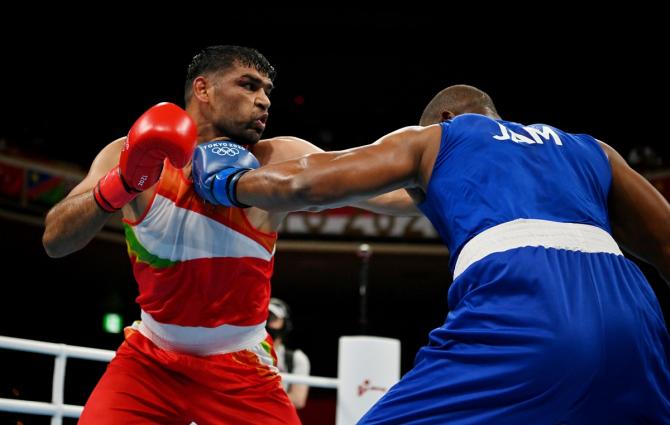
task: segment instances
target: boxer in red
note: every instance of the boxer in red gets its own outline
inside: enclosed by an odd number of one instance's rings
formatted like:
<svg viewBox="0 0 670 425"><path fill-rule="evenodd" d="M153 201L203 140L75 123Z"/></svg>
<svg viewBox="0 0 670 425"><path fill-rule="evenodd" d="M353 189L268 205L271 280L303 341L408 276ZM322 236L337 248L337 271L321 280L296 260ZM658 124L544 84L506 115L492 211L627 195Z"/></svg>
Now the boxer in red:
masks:
<svg viewBox="0 0 670 425"><path fill-rule="evenodd" d="M218 206L199 197L193 189L190 162L194 144L208 142L214 156L229 156L237 152L230 140L249 149L248 163L238 165L253 167L295 158L321 149L299 138L287 137L260 140L267 120L274 70L265 57L253 49L233 46L212 46L196 55L188 70L185 95L186 112L174 105L159 104L146 112L134 125L128 136L111 143L97 155L86 178L47 215L43 242L49 256L62 257L84 247L119 208L123 214L127 247L138 286L142 321L126 330L126 338L86 404L80 423L97 425L141 423L174 424L298 424L299 420L280 383L270 337L265 332L277 229L286 213L270 213L262 209ZM417 214L409 197L403 192L381 197L361 205L379 212Z"/></svg>

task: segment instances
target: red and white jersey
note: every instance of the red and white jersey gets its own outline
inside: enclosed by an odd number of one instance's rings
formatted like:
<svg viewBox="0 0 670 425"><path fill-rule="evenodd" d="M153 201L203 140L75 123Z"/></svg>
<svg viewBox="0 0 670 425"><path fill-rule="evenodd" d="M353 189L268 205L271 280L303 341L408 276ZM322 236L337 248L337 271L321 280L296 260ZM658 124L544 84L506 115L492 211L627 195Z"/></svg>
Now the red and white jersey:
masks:
<svg viewBox="0 0 670 425"><path fill-rule="evenodd" d="M166 161L156 192L143 215L135 222L124 220L127 245L135 277L139 285L139 295L136 300L142 309L142 323L139 330L158 345L164 348L204 355L236 351L258 343L264 339L270 292L270 279L273 270L274 252L277 234L261 232L253 226L242 209L217 206L205 202L194 191L192 182L184 177L181 170L173 167Z"/></svg>

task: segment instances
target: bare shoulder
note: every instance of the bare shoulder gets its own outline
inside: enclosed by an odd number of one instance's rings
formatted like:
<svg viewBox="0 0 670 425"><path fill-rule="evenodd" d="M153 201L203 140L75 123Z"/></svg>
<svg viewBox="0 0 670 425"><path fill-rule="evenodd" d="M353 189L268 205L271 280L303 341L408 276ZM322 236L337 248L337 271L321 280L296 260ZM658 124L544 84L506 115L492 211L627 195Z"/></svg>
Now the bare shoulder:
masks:
<svg viewBox="0 0 670 425"><path fill-rule="evenodd" d="M596 140L608 158L611 163L613 159L616 160L621 157L615 149L610 146L606 143L598 139L596 139Z"/></svg>
<svg viewBox="0 0 670 425"><path fill-rule="evenodd" d="M607 157L611 167L614 180L627 179L631 178L631 176L637 177L637 173L632 169L618 151L603 141L596 139L599 145L602 149Z"/></svg>
<svg viewBox="0 0 670 425"><path fill-rule="evenodd" d="M98 161L106 162L108 161L114 164L114 165L118 163L120 158L121 152L126 141L127 137L122 137L113 141L103 148L95 159L93 165Z"/></svg>
<svg viewBox="0 0 670 425"><path fill-rule="evenodd" d="M403 127L388 134L387 137L394 136L400 136L416 138L429 138L441 133L441 127L437 124L426 126L417 126L419 125Z"/></svg>
<svg viewBox="0 0 670 425"><path fill-rule="evenodd" d="M670 281L670 204L658 190L646 179L629 166L621 155L615 149L600 141L600 145L608 156L612 171L612 181L608 200L610 220L614 237L619 243L631 253L655 266L669 283Z"/></svg>
<svg viewBox="0 0 670 425"><path fill-rule="evenodd" d="M106 145L98 154L93 161L87 175L68 195L68 197L74 196L83 193L92 189L98 181L101 178L111 169L118 164L126 137L122 137Z"/></svg>
<svg viewBox="0 0 670 425"><path fill-rule="evenodd" d="M654 204L661 206L667 206L667 202L657 190L653 187L649 181L629 166L625 159L613 148L602 141L598 140L599 144L602 148L607 156L612 170L612 184L610 190L610 208L617 209L616 203L621 203L625 208L640 209L644 207L646 203L639 201L646 198L649 202L649 208L653 209ZM657 198L657 203L651 200Z"/></svg>
<svg viewBox="0 0 670 425"><path fill-rule="evenodd" d="M306 140L292 136L280 136L261 140L251 147L250 149L262 165L267 165L298 158L305 155L316 152L322 152L322 150ZM257 208L250 208L246 210L247 216L253 225L260 230L268 232L272 232L276 231L286 215L286 212L270 212Z"/></svg>
<svg viewBox="0 0 670 425"><path fill-rule="evenodd" d="M441 127L437 125L424 126L412 126L404 127L394 131L379 139L375 144L401 145L409 149L418 149L420 152L426 146L440 140L441 136Z"/></svg>
<svg viewBox="0 0 670 425"><path fill-rule="evenodd" d="M430 180L432 174L432 170L439 151L442 134L442 127L436 124L424 127L420 126L412 126L403 128L390 133L384 138L377 143L381 142L400 146L396 149L402 149L407 151L407 155L418 162L419 175L418 176L420 185L425 188ZM410 192L411 196L418 201L421 199L417 194Z"/></svg>
<svg viewBox="0 0 670 425"><path fill-rule="evenodd" d="M307 154L324 151L306 140L297 137L289 136L280 136L262 140L252 147L252 152L263 165L294 159Z"/></svg>
<svg viewBox="0 0 670 425"><path fill-rule="evenodd" d="M298 137L292 136L279 136L262 140L258 143L270 143L268 144L277 143L289 143L308 144L312 144L304 139Z"/></svg>

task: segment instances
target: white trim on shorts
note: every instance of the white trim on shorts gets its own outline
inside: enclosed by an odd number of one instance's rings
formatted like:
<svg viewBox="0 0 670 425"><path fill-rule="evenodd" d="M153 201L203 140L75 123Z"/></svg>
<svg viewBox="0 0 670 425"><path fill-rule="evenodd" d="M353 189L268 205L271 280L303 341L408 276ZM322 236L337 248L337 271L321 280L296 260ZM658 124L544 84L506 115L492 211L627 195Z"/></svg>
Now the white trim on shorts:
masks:
<svg viewBox="0 0 670 425"><path fill-rule="evenodd" d="M507 251L511 249L523 247L540 247L560 249L590 253L608 253L618 255L623 255L613 237L606 231L598 227L590 225L573 223L566 223L534 219L519 219L500 224L485 230L468 241L461 251L455 265L454 274L454 280L470 266L490 254Z"/></svg>
<svg viewBox="0 0 670 425"><path fill-rule="evenodd" d="M146 337L156 345L164 350L202 356L230 353L253 348L266 338L265 322L251 326L237 326L225 324L214 328L192 326L182 326L158 322L148 313L141 310L141 321L137 327L140 333Z"/></svg>

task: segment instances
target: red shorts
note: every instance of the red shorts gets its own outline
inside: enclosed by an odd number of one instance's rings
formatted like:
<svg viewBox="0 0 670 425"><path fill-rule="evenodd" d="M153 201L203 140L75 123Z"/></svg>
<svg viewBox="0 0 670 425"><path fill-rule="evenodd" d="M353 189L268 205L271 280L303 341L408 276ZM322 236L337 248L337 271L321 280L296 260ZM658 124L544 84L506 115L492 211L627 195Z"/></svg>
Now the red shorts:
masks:
<svg viewBox="0 0 670 425"><path fill-rule="evenodd" d="M166 351L159 348L137 331L131 329L86 404L79 423L85 425L150 424L187 424L194 422L199 425L222 424L247 425L300 424L296 411L281 386L280 377L271 365L272 357L261 346L237 352L202 357Z"/></svg>

